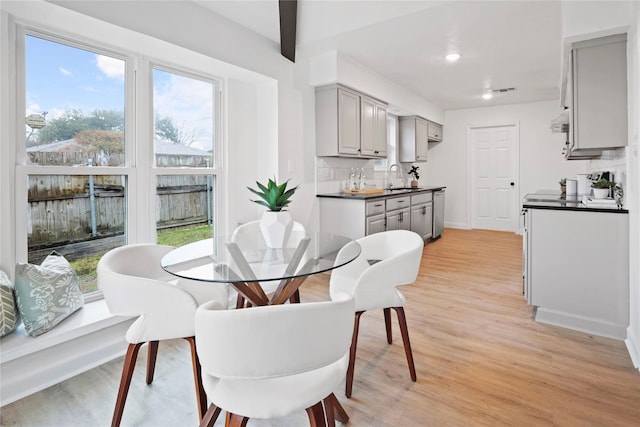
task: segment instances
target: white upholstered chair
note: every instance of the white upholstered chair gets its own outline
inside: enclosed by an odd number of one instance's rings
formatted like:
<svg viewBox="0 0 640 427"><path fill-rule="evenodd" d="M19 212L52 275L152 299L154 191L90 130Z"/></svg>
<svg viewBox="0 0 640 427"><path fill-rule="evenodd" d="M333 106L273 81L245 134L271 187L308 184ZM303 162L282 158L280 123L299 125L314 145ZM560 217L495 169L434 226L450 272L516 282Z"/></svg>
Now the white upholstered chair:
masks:
<svg viewBox="0 0 640 427"><path fill-rule="evenodd" d="M249 418L270 419L284 416L306 409L311 426L325 426L324 402L328 424L334 426L336 417L346 423L348 416L336 414L335 396L333 392L346 376L354 316L353 300L348 295L336 295L335 300L311 303L270 305L237 310L224 310L224 306L212 301L203 305L196 312L196 339L204 386L211 405L200 426L213 426L221 410L227 411L227 426L244 426Z"/></svg>
<svg viewBox="0 0 640 427"><path fill-rule="evenodd" d="M118 394L111 426L118 426L121 420L139 349L144 343L149 343L146 382L150 385L153 379L159 340L183 338L189 342L191 349L197 401L200 419L207 410L206 396L201 382L200 369L195 346L195 313L200 304L212 300L228 302L228 286L217 284L209 284L177 278L163 270L160 265L160 259L174 247L152 244L139 244L119 247L109 251L100 260L97 267L98 288L102 289L107 306L112 314L126 316L139 316L126 332L126 339L129 343L126 355Z"/></svg>
<svg viewBox="0 0 640 427"><path fill-rule="evenodd" d="M405 298L396 286L414 283L418 273L424 245L423 239L416 233L404 230L395 230L368 235L356 241L361 247L361 254L356 260L332 271L330 282L330 291L331 297L345 293L353 296L355 303L355 319L345 391L346 396L350 397L352 393L355 360L360 316L367 310L383 309L388 343L392 344L390 309L396 310L412 381L416 381L416 374L404 310ZM344 248L338 253L336 263L340 262L343 251L347 252Z"/></svg>
<svg viewBox="0 0 640 427"><path fill-rule="evenodd" d="M241 248L245 239L251 239L254 233L260 232L260 220L255 220L239 225L232 234L231 241L237 243ZM273 293L277 288L280 282L276 281L271 281L267 282L260 282L262 288L266 294ZM299 232L305 232L305 227L300 223L295 220L292 229L292 233ZM297 290L290 300L293 302L299 302L299 293ZM238 299L236 306L236 308L243 304L243 299ZM236 291L232 289L230 294L236 294ZM252 246L250 241L247 246Z"/></svg>

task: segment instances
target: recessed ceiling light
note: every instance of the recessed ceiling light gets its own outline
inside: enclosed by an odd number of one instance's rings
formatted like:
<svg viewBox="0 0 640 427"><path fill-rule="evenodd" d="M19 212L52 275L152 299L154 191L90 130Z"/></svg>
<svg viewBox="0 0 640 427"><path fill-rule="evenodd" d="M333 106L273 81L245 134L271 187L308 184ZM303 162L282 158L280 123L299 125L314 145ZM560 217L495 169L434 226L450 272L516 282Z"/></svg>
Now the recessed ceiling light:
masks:
<svg viewBox="0 0 640 427"><path fill-rule="evenodd" d="M450 62L454 62L458 60L460 57L461 56L457 53L449 53L451 54L447 54L445 58L446 58L446 60Z"/></svg>
<svg viewBox="0 0 640 427"><path fill-rule="evenodd" d="M488 100L492 98L493 96L494 95L490 92L485 92L482 96L483 99Z"/></svg>

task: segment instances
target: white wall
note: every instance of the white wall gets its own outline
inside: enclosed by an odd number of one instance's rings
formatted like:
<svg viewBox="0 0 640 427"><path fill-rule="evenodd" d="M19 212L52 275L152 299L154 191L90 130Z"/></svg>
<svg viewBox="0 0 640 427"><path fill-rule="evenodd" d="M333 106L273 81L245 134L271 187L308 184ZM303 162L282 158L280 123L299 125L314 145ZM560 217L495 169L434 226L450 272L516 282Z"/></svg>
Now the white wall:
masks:
<svg viewBox="0 0 640 427"><path fill-rule="evenodd" d="M544 189L559 190L558 180L563 177L570 177L585 172L588 165L584 160L565 161L561 153L565 137L561 134L552 134L549 129L551 119L559 114L559 101L546 101L544 102L528 103L470 109L452 110L445 111L443 138L443 142L434 144L430 142L429 159L426 165L426 182L447 186L447 193L445 211L445 226L457 228L470 228L470 223L467 217L468 207L468 174L469 166L467 156L467 127L471 125L492 125L519 122L520 157L519 162L520 176L516 178L519 184L518 204L525 194Z"/></svg>
<svg viewBox="0 0 640 427"><path fill-rule="evenodd" d="M640 17L640 6L639 2L633 2L632 23L628 34L629 52L629 58L631 63L629 85L629 105L630 109L629 120L629 147L627 147L627 172L626 203L629 210L630 230L630 321L626 342L627 347L636 367L640 370L640 163L638 157L640 149Z"/></svg>

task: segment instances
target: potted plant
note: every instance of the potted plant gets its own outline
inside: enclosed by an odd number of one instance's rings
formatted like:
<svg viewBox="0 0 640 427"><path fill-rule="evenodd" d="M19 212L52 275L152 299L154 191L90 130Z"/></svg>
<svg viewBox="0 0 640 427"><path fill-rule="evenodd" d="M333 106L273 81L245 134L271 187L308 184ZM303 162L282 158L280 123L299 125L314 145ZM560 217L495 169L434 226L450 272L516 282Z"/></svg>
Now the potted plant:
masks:
<svg viewBox="0 0 640 427"><path fill-rule="evenodd" d="M561 178L559 182L561 191L562 194L566 194L566 178Z"/></svg>
<svg viewBox="0 0 640 427"><path fill-rule="evenodd" d="M269 179L266 186L256 181L257 189L246 187L253 193L260 197L260 199L251 201L266 207L268 210L264 212L260 222L260 226L267 245L273 248L279 248L284 246L284 244L288 239L293 225L293 221L288 211L284 209L291 202L291 198L299 186L288 188L287 190L288 180L281 184L277 184L275 179Z"/></svg>
<svg viewBox="0 0 640 427"><path fill-rule="evenodd" d="M599 199L603 199L608 197L611 187L615 186L615 184L606 179L603 178L595 182L591 186L593 190L594 198Z"/></svg>
<svg viewBox="0 0 640 427"><path fill-rule="evenodd" d="M411 182L411 187L413 188L417 188L418 186L419 174L418 170L419 166L412 165L410 170L408 172L409 175L412 175L413 178Z"/></svg>

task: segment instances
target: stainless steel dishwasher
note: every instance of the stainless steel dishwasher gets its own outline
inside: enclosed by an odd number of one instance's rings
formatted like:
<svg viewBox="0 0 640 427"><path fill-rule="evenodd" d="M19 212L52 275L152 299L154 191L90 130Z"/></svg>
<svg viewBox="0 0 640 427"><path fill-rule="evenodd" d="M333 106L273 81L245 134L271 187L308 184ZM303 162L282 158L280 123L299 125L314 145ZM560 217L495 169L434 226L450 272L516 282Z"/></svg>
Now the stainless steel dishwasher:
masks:
<svg viewBox="0 0 640 427"><path fill-rule="evenodd" d="M445 188L433 192L433 230L432 239L439 238L442 233L444 229L445 198Z"/></svg>

